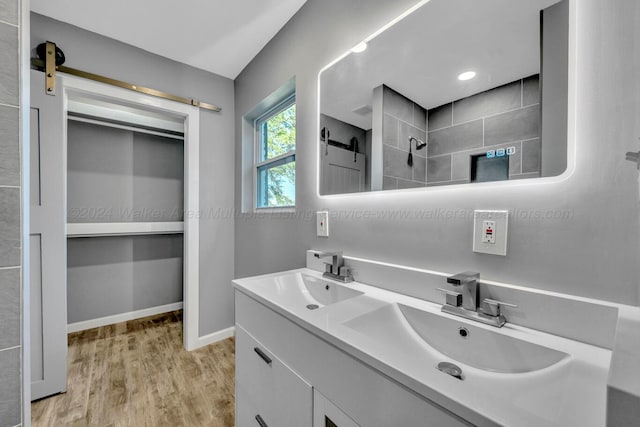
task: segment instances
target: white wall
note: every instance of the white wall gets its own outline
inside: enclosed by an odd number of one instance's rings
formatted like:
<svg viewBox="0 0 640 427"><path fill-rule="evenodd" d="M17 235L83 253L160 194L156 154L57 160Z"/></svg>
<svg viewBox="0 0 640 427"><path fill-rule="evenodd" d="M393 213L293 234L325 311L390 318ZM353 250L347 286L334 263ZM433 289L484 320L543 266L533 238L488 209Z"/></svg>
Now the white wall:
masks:
<svg viewBox="0 0 640 427"><path fill-rule="evenodd" d="M134 47L37 14L31 13L31 48L46 40L54 41L65 53L68 66L117 79L218 105L222 108L221 114L200 109L200 233L200 311L199 334L203 336L227 328L233 324L233 295L230 282L233 277L233 258L234 246L233 215L219 215L218 210L228 213L233 207L234 195L231 183L234 177L233 152L234 89L233 82L229 79L164 58Z"/></svg>
<svg viewBox="0 0 640 427"><path fill-rule="evenodd" d="M550 184L528 183L482 189L472 187L435 189L334 198L317 197L317 74L322 67L413 4L411 0L310 0L236 79L236 209L240 208L241 117L291 76L296 76L298 113L297 180L298 217L263 218L247 215L236 221L236 276L241 277L304 266L306 248L341 249L350 255L449 272L476 270L488 279L634 305L639 304L640 234L637 173L632 164L624 160L625 151L638 151L638 64L637 25L640 5L634 0L607 1L577 0L577 152L575 173L564 181ZM446 215L420 219L360 218L332 218L330 239L315 238L314 211L326 208L333 212L369 211L384 215L400 212L411 216L420 212L454 212L458 210L499 209L568 212L570 219L524 219L513 215L510 221L509 254L505 257L476 254L471 251L472 219L448 219Z"/></svg>

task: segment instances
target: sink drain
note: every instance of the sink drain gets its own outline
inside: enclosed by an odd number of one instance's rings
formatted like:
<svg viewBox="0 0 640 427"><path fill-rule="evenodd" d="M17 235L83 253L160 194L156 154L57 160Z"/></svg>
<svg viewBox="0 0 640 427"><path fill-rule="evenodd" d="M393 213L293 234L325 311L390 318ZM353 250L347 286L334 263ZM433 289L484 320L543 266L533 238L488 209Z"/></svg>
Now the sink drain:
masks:
<svg viewBox="0 0 640 427"><path fill-rule="evenodd" d="M460 380L464 380L463 374L461 368L453 363L447 362L441 362L437 365L437 369L451 376Z"/></svg>
<svg viewBox="0 0 640 427"><path fill-rule="evenodd" d="M315 304L310 304L305 307L310 310L314 310L319 308L319 305Z"/></svg>

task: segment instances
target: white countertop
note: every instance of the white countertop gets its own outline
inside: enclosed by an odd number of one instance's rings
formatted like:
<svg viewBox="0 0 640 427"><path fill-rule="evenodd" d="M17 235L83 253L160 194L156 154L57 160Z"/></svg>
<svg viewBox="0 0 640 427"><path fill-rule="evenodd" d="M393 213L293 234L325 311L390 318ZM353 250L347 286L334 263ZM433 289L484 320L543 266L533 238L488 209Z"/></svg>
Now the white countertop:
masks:
<svg viewBox="0 0 640 427"><path fill-rule="evenodd" d="M305 268L284 272L234 280L235 288L269 307L303 328L374 368L410 389L476 425L535 426L562 426L599 427L605 425L606 411L606 384L611 355L609 350L507 323L500 329L439 312L441 305L355 282L344 285L365 294L309 311L303 304L291 304L286 295L286 288L280 285L279 277L301 274L325 280L319 272ZM345 325L350 320L393 303L397 303L450 318L462 326L470 325L475 328L488 328L498 333L567 353L569 357L547 368L525 373L499 373L483 370L455 361L463 370L466 378L462 382L435 369L434 360L425 357L424 347L415 339L395 339L392 346L379 337L369 336Z"/></svg>

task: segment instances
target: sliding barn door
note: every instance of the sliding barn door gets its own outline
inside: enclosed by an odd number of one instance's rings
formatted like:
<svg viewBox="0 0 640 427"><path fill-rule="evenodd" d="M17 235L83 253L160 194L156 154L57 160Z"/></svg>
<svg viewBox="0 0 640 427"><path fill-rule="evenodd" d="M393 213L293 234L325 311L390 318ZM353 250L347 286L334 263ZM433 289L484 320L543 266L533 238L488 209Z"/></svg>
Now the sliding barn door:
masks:
<svg viewBox="0 0 640 427"><path fill-rule="evenodd" d="M365 155L332 146L322 146L321 159L321 187L320 194L325 195L338 194L360 192L365 190Z"/></svg>
<svg viewBox="0 0 640 427"><path fill-rule="evenodd" d="M66 252L65 183L66 153L63 128L65 122L61 81L57 80L58 96L45 95L44 73L31 70L31 107L30 111L31 127L30 164L30 220L31 358L32 399L36 400L50 395L66 391L67 322L66 303Z"/></svg>

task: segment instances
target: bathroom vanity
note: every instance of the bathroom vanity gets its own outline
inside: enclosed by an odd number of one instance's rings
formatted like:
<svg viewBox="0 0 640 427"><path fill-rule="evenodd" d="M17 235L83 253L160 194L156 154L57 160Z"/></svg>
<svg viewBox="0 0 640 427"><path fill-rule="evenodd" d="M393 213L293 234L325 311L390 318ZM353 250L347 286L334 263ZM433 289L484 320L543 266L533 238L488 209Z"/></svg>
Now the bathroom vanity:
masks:
<svg viewBox="0 0 640 427"><path fill-rule="evenodd" d="M441 304L357 282L345 284L323 277L319 269L305 268L280 273L235 280L236 328L236 409L238 426L438 426L601 426L605 424L607 375L611 358L611 349L513 324L508 318L515 309L504 309L508 324L500 328L441 312ZM402 281L405 274L425 276L425 288L437 274L409 269L395 276ZM401 267L380 264L374 267L402 271ZM443 369L443 364L455 366L459 371Z"/></svg>

